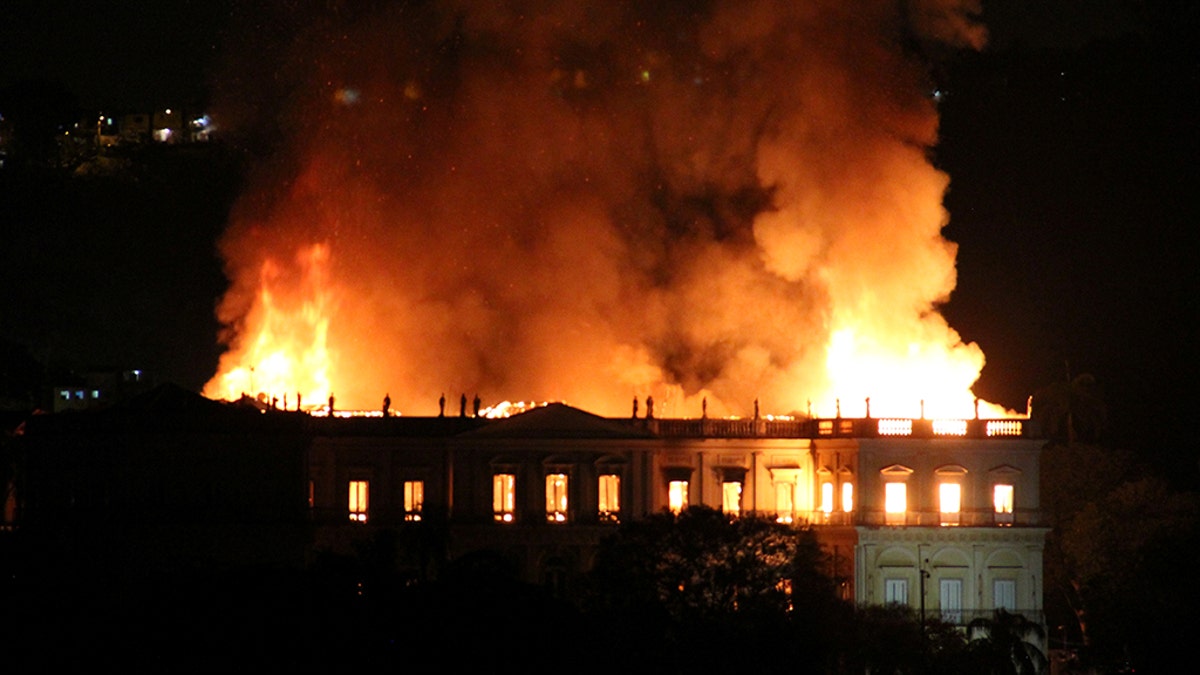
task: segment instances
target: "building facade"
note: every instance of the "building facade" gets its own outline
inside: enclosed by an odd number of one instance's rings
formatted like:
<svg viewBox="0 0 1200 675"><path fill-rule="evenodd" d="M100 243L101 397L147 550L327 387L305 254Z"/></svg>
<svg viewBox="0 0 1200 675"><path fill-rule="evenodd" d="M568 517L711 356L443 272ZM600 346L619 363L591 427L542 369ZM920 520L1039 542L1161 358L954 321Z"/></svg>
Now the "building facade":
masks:
<svg viewBox="0 0 1200 675"><path fill-rule="evenodd" d="M747 420L601 418L559 403L506 419L446 418L314 419L309 471L316 546L337 549L377 528L394 528L431 518L445 525L450 559L483 549L507 556L526 581L558 585L591 568L600 540L622 521L701 504L735 516L754 514L816 530L844 599L869 604L899 603L952 624L965 625L1000 608L1042 621L1042 556L1046 532L1039 511L1039 440L1026 437L1026 419L940 421L883 419Z"/></svg>
<svg viewBox="0 0 1200 675"><path fill-rule="evenodd" d="M348 553L385 533L396 534L398 567L417 576L437 576L437 565L483 551L507 560L523 580L569 592L574 579L592 568L601 540L622 522L702 504L735 517L752 515L815 529L843 599L866 604L900 604L960 626L1002 608L1041 624L1044 528L1039 506L1039 439L1029 438L1026 419L956 420L845 418L804 420L604 418L558 403L503 419L473 417L315 417L304 413L209 401L177 389L158 388L121 406L35 417L25 426L8 493L15 496L5 527L73 533L71 555L88 556L114 550L117 556L172 561L191 555L209 560L302 563L323 551ZM111 546L114 530L125 538L121 549Z"/></svg>

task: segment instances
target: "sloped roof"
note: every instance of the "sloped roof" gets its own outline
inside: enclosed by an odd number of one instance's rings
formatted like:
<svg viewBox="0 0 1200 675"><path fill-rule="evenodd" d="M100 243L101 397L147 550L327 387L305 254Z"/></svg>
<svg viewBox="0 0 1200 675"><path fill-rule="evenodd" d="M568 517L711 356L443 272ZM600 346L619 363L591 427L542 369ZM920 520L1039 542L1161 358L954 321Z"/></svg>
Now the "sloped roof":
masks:
<svg viewBox="0 0 1200 675"><path fill-rule="evenodd" d="M270 411L266 414L254 407L239 403L215 401L171 383L164 383L131 398L108 406L88 410L68 411L31 419L27 430L43 433L128 432L153 432L158 433L299 431L307 416L279 411Z"/></svg>
<svg viewBox="0 0 1200 675"><path fill-rule="evenodd" d="M463 434L462 437L475 438L603 439L636 439L653 438L653 434L643 427L639 426L632 420L616 420L598 416L562 403L553 403L507 418L496 421L482 428Z"/></svg>

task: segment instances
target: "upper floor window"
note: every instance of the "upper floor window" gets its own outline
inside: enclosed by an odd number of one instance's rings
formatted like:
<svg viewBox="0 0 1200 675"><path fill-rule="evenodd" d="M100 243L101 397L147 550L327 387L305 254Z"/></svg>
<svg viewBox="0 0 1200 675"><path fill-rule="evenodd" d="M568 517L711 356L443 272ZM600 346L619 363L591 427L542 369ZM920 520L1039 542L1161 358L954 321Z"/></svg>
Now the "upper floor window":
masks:
<svg viewBox="0 0 1200 675"><path fill-rule="evenodd" d="M404 481L404 516L406 521L420 521L422 516L424 496L424 481Z"/></svg>
<svg viewBox="0 0 1200 675"><path fill-rule="evenodd" d="M993 501L995 520L997 524L1011 525L1013 521L1014 501L1014 486L1010 484L996 484L993 488Z"/></svg>
<svg viewBox="0 0 1200 675"><path fill-rule="evenodd" d="M958 525L960 521L961 503L961 485L956 482L944 482L939 484L939 501L940 523L944 525Z"/></svg>
<svg viewBox="0 0 1200 675"><path fill-rule="evenodd" d="M908 584L906 579L885 579L884 598L885 604L893 604L908 605Z"/></svg>
<svg viewBox="0 0 1200 675"><path fill-rule="evenodd" d="M888 525L904 525L907 521L907 482L913 473L912 469L902 465L895 464L879 470L884 483L884 522Z"/></svg>
<svg viewBox="0 0 1200 675"><path fill-rule="evenodd" d="M955 526L961 524L962 499L963 491L962 486L967 478L968 470L963 466L955 464L940 466L935 471L938 482L938 507L940 524L944 526Z"/></svg>
<svg viewBox="0 0 1200 675"><path fill-rule="evenodd" d="M902 482L886 482L885 487L885 523L890 524L904 524L906 520L907 502L907 484Z"/></svg>
<svg viewBox="0 0 1200 675"><path fill-rule="evenodd" d="M854 510L854 487L852 482L848 481L844 481L841 486L841 508L843 512L849 513Z"/></svg>
<svg viewBox="0 0 1200 675"><path fill-rule="evenodd" d="M566 522L568 513L568 476L564 473L553 473L546 476L545 490L546 502L546 517L549 522Z"/></svg>
<svg viewBox="0 0 1200 675"><path fill-rule="evenodd" d="M598 516L601 521L614 522L619 521L620 505L620 476L616 474L601 474L598 481Z"/></svg>
<svg viewBox="0 0 1200 675"><path fill-rule="evenodd" d="M501 473L493 475L493 506L494 518L497 522L512 523L515 518L515 474Z"/></svg>
<svg viewBox="0 0 1200 675"><path fill-rule="evenodd" d="M686 480L671 480L668 484L668 507L671 512L677 515L683 510L688 507L688 496L689 482Z"/></svg>
<svg viewBox="0 0 1200 675"><path fill-rule="evenodd" d="M823 481L820 486L821 496L820 510L827 515L832 513L834 509L834 484L830 481Z"/></svg>
<svg viewBox="0 0 1200 675"><path fill-rule="evenodd" d="M351 480L349 484L348 506L349 518L353 522L366 523L368 516L369 482L365 480Z"/></svg>

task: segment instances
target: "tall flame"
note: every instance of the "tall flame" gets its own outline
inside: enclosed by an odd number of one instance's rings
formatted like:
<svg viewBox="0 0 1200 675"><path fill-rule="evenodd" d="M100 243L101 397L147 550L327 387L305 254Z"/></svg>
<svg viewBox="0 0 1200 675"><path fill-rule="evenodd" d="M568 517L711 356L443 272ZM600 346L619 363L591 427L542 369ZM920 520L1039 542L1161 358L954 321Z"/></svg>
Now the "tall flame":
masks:
<svg viewBox="0 0 1200 675"><path fill-rule="evenodd" d="M747 415L761 404L763 412L855 415L900 416L971 416L976 405L970 389L985 363L980 348L963 342L937 311L955 287L955 246L941 237L947 179L928 159L937 138L937 114L923 51L981 45L973 0L656 3L466 3L451 1L321 10L308 27L274 48L257 41L254 59L289 64L257 82L239 70L225 99L228 114L262 114L264 126L285 121L289 146L241 202L222 245L232 286L219 311L229 349L206 395L301 393L314 404L336 391L340 407L376 409L386 393L402 411L430 415L444 396L453 415L462 398L563 400L607 415L627 415L632 398L654 397L658 415ZM252 17L247 25L305 24L292 14ZM281 95L269 102L255 96L274 87Z"/></svg>
<svg viewBox="0 0 1200 675"><path fill-rule="evenodd" d="M264 260L260 268L258 297L245 323L256 328L240 348L223 356L219 375L211 380L203 393L212 398L236 399L242 395L264 395L281 401L292 395L298 408L307 400L312 407L323 404L331 392L329 377L330 359L328 336L332 289L328 275L329 248L327 244L315 244L298 251L295 261L299 279L290 278L273 259Z"/></svg>

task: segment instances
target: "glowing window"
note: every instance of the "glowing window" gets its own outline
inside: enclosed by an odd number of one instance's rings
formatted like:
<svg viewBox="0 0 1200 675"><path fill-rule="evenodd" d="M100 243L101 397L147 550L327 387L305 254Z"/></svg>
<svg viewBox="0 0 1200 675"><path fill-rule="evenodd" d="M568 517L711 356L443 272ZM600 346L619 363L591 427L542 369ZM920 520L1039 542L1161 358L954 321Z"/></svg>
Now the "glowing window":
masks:
<svg viewBox="0 0 1200 675"><path fill-rule="evenodd" d="M1011 525L1013 521L1014 497L1014 486L1010 484L995 484L993 490L993 499L995 518L996 522L1002 525Z"/></svg>
<svg viewBox="0 0 1200 675"><path fill-rule="evenodd" d="M493 503L494 519L499 522L512 523L515 517L515 474L495 474L493 478Z"/></svg>
<svg viewBox="0 0 1200 675"><path fill-rule="evenodd" d="M1004 484L998 484L994 486L993 502L994 500L994 508L996 513L1013 513L1013 505L1014 489L1012 485Z"/></svg>
<svg viewBox="0 0 1200 675"><path fill-rule="evenodd" d="M821 510L826 514L830 514L834 509L834 486L832 482L821 482Z"/></svg>
<svg viewBox="0 0 1200 675"><path fill-rule="evenodd" d="M566 522L567 518L568 496L568 476L563 473L555 473L546 475L546 517L549 522Z"/></svg>
<svg viewBox="0 0 1200 675"><path fill-rule="evenodd" d="M422 516L424 495L424 485L423 481L406 481L404 484L404 508L406 521L420 521Z"/></svg>
<svg viewBox="0 0 1200 675"><path fill-rule="evenodd" d="M349 481L349 490L348 503L349 519L355 522L366 523L368 515L368 504L369 482L364 480Z"/></svg>
<svg viewBox="0 0 1200 675"><path fill-rule="evenodd" d="M726 481L722 483L722 508L725 513L735 515L740 514L740 508L742 489L742 484L738 481Z"/></svg>
<svg viewBox="0 0 1200 675"><path fill-rule="evenodd" d="M684 480L671 480L668 485L668 506L670 511L677 515L688 506L688 481Z"/></svg>
<svg viewBox="0 0 1200 675"><path fill-rule="evenodd" d="M620 476L613 474L604 474L599 476L598 493L598 512L600 520L614 522L619 519L620 505Z"/></svg>
<svg viewBox="0 0 1200 675"><path fill-rule="evenodd" d="M885 484L885 512L886 516L885 521L888 524L903 524L905 521L905 516L907 508L906 497L906 484L901 482L889 482Z"/></svg>
<svg viewBox="0 0 1200 675"><path fill-rule="evenodd" d="M848 481L842 483L842 492L841 496L842 502L841 507L843 512L849 513L853 511L854 503L854 488L852 483Z"/></svg>
<svg viewBox="0 0 1200 675"><path fill-rule="evenodd" d="M776 520L781 523L792 523L794 519L794 500L795 484L788 482L775 482L775 497L777 517Z"/></svg>
<svg viewBox="0 0 1200 675"><path fill-rule="evenodd" d="M961 485L957 483L941 483L939 486L939 508L941 513L947 514L960 512L961 508Z"/></svg>

